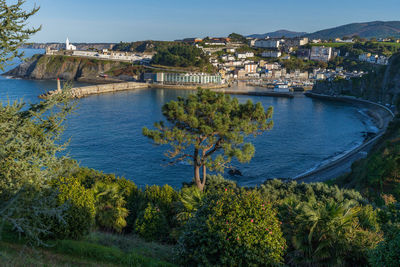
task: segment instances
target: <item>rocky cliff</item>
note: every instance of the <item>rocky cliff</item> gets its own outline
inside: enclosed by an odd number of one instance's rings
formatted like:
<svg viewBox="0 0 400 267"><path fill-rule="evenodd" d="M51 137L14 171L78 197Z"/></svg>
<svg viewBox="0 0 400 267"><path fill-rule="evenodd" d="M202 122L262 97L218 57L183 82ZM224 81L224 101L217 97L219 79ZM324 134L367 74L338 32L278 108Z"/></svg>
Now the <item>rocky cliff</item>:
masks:
<svg viewBox="0 0 400 267"><path fill-rule="evenodd" d="M367 75L365 75L361 78L355 78L348 80L341 79L332 81L323 81L317 82L313 88L313 92L321 94L332 95L349 95L359 97L376 102L380 102L386 104L397 105L400 101L400 52L391 57L388 66L379 68Z"/></svg>
<svg viewBox="0 0 400 267"><path fill-rule="evenodd" d="M113 70L124 68L130 65L129 63L111 61L107 61L85 58L65 56L36 55L24 62L12 70L4 74L4 75L29 79L56 79L58 78L66 80L71 80L91 82L110 82L117 81L117 77L105 78L101 74L107 73Z"/></svg>

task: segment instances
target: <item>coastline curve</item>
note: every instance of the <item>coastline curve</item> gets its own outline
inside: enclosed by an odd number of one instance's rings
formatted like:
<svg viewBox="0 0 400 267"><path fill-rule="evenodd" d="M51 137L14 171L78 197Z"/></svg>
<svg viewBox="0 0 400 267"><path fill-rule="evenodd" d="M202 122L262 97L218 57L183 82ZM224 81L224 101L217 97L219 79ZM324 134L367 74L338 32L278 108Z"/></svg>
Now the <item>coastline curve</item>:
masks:
<svg viewBox="0 0 400 267"><path fill-rule="evenodd" d="M371 139L364 142L359 146L353 149L335 160L315 169L296 176L291 180L303 182L320 182L335 178L345 173L348 168L350 167L353 162L364 157L372 147L384 134L389 123L395 116L394 112L388 108L378 103L367 100L346 96L335 96L312 93L311 91L304 94L309 97L319 99L331 101L338 101L350 103L369 109L371 118L378 124L379 131L376 136Z"/></svg>

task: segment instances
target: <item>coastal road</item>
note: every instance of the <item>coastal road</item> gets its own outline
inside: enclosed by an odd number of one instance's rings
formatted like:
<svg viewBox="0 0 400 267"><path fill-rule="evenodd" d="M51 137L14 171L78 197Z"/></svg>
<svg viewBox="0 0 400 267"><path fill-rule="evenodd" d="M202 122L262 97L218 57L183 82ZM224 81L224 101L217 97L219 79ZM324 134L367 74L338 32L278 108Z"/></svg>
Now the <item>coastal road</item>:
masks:
<svg viewBox="0 0 400 267"><path fill-rule="evenodd" d="M351 172L351 166L354 162L358 160L366 157L368 153L379 138L381 137L382 133L376 137L368 142L364 144L360 147L350 152L339 159L329 164L328 164L294 179L299 182L304 182L308 183L313 182L321 182L336 178L347 173Z"/></svg>
<svg viewBox="0 0 400 267"><path fill-rule="evenodd" d="M321 182L339 177L351 171L351 165L358 160L366 157L371 149L382 136L385 132L387 127L392 119L394 118L394 114L390 110L383 106L369 101L349 99L347 96L342 98L338 97L333 98L329 96L318 95L317 98L329 98L329 100L336 100L348 102L351 102L355 105L361 108L367 108L371 117L374 121L380 130L375 137L365 142L361 145L340 158L334 161L305 174L298 176L292 179L301 182Z"/></svg>

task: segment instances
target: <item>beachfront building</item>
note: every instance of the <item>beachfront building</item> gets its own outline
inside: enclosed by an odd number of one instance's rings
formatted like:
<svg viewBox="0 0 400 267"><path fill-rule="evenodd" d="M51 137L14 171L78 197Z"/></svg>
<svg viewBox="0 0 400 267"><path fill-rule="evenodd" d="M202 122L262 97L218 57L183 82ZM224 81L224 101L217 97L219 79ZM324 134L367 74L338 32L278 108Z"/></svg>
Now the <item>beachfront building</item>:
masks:
<svg viewBox="0 0 400 267"><path fill-rule="evenodd" d="M169 73L159 72L161 73L147 74L145 75L145 79L149 81L149 80L157 83L166 84L188 85L199 84L199 85L204 84L222 84L222 78L220 73L216 74L200 73Z"/></svg>

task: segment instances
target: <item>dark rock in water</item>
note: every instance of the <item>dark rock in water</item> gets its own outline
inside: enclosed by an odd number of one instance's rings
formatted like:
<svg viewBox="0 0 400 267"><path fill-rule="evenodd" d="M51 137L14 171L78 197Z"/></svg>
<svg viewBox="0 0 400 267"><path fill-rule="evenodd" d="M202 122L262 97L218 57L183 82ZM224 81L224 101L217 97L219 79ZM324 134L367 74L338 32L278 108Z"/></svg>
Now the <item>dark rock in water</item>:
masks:
<svg viewBox="0 0 400 267"><path fill-rule="evenodd" d="M235 168L231 168L228 172L228 174L232 176L238 176L236 175L241 176L242 176L242 173L240 172L241 171Z"/></svg>

